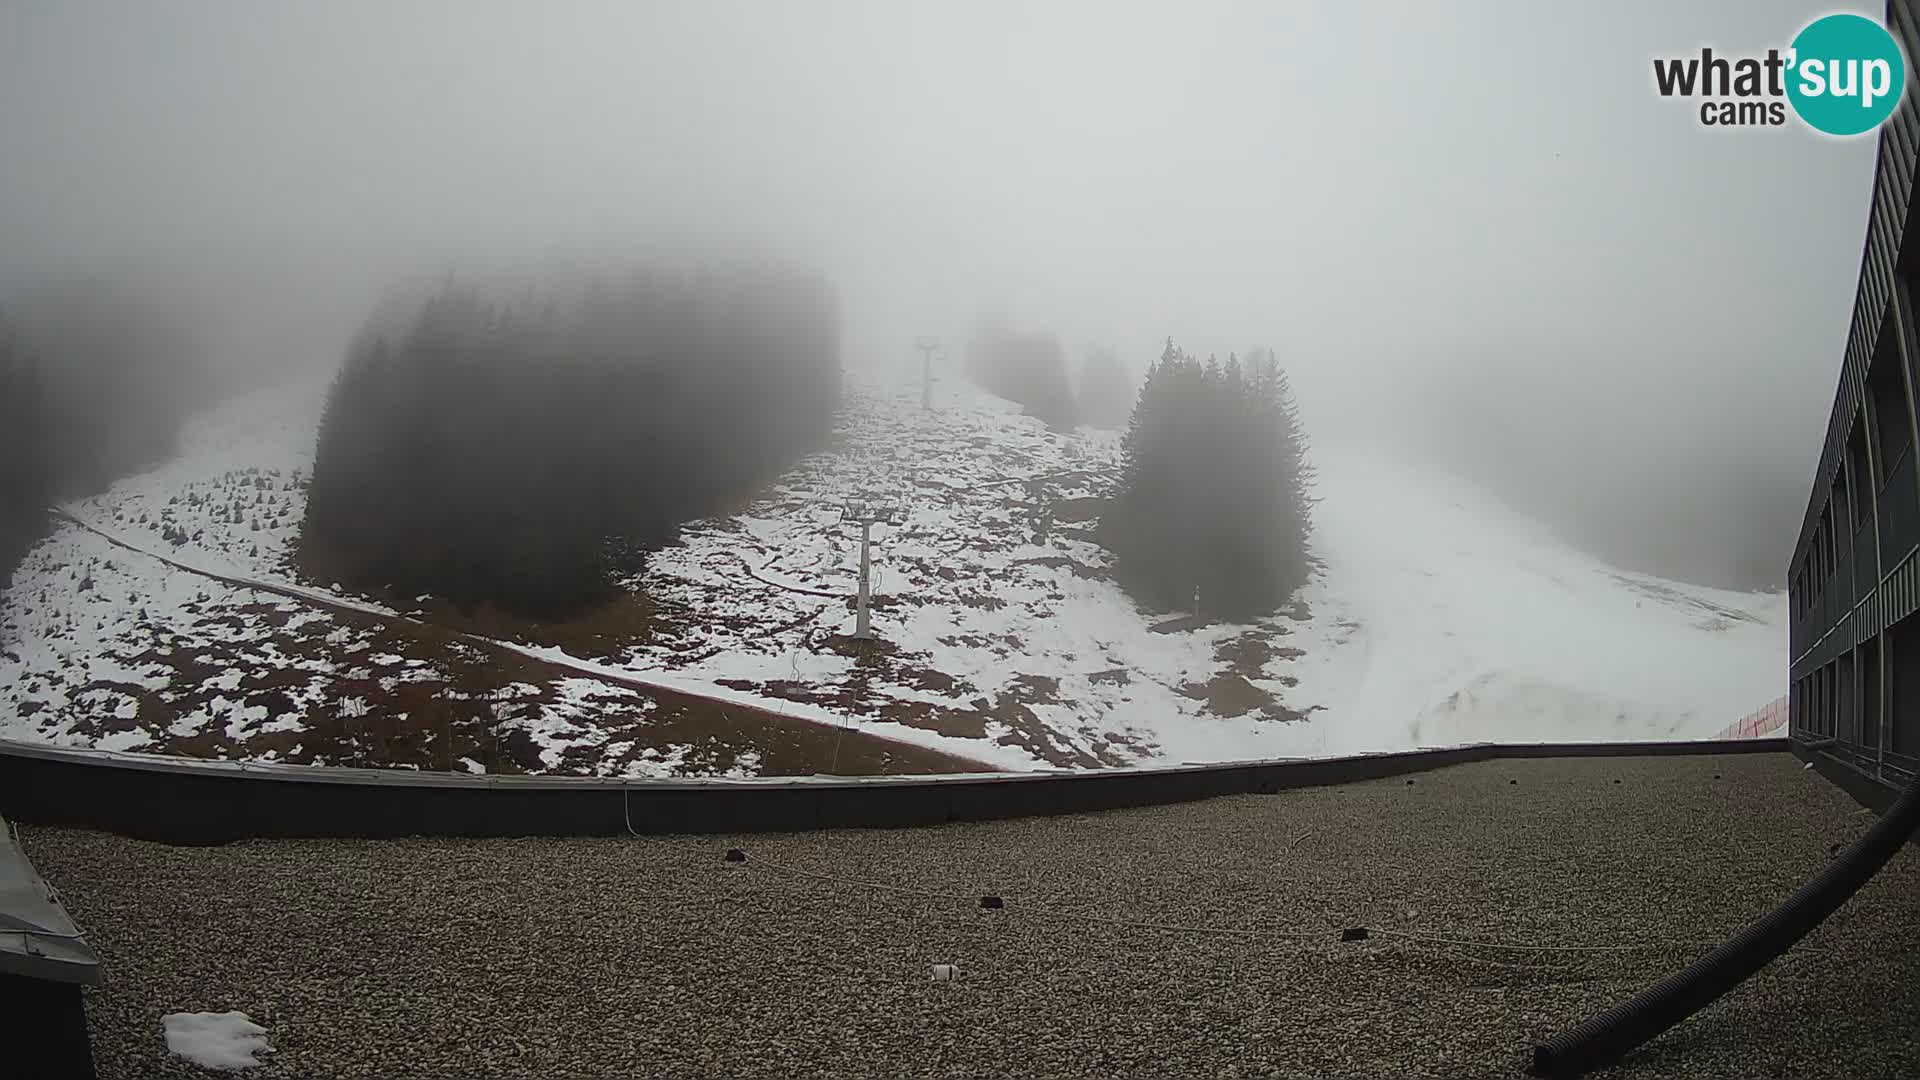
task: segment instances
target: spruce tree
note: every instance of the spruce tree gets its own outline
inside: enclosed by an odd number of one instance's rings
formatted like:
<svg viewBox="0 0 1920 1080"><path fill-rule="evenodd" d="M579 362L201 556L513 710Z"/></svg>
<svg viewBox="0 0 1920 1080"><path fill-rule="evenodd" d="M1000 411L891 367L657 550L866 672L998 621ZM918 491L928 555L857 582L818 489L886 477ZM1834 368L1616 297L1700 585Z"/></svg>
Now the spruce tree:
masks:
<svg viewBox="0 0 1920 1080"><path fill-rule="evenodd" d="M1226 364L1196 361L1170 342L1148 374L1122 442L1123 463L1116 501L1102 527L1103 541L1115 552L1117 578L1142 604L1161 609L1190 609L1221 618L1249 618L1274 609L1306 581L1311 475L1305 460L1305 441L1284 375L1269 355L1251 357L1251 371L1231 354Z"/></svg>

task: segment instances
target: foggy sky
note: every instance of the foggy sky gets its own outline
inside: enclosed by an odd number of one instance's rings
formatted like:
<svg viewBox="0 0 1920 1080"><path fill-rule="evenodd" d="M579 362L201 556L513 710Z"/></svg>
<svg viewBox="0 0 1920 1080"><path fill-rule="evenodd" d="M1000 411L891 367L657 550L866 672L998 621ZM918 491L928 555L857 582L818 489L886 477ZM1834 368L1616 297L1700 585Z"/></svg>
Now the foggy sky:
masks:
<svg viewBox="0 0 1920 1080"><path fill-rule="evenodd" d="M842 289L851 365L916 360L912 336L938 332L957 344L982 309L1055 330L1073 347L1107 342L1139 368L1169 334L1194 353L1275 345L1320 442L1411 430L1433 380L1467 381L1516 415L1552 398L1586 414L1576 458L1638 472L1710 446L1715 460L1763 470L1803 505L1840 362L1862 246L1875 143L1782 129L1706 130L1691 105L1655 96L1650 60L1700 49L1764 51L1834 6L1820 3L1248 3L552 2L117 3L12 0L0 5L0 286L67 268L131 267L193 293L217 316L223 363L244 373L337 363L351 329L394 276L469 260L743 246L816 262ZM1664 482L1709 484L1698 468Z"/></svg>

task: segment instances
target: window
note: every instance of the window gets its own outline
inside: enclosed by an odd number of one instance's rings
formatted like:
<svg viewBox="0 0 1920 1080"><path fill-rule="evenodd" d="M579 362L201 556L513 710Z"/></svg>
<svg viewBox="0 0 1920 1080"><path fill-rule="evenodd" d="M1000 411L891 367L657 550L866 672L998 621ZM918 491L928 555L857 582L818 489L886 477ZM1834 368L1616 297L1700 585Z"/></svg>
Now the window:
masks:
<svg viewBox="0 0 1920 1080"><path fill-rule="evenodd" d="M1836 526L1835 538L1844 541L1853 534L1851 508L1852 504L1848 465L1843 460L1841 467L1837 469L1829 501L1831 517ZM1837 552L1850 550L1847 544L1843 543L1836 545Z"/></svg>
<svg viewBox="0 0 1920 1080"><path fill-rule="evenodd" d="M1824 711L1822 729L1822 736L1833 737L1837 735L1839 710L1838 693L1838 662L1830 662L1824 667L1823 687Z"/></svg>
<svg viewBox="0 0 1920 1080"><path fill-rule="evenodd" d="M1861 723L1859 743L1864 749L1873 750L1879 747L1883 692L1880 681L1880 655L1881 639L1877 637L1861 646L1858 652L1860 677Z"/></svg>
<svg viewBox="0 0 1920 1080"><path fill-rule="evenodd" d="M1887 708L1888 725L1887 748L1895 752L1912 757L1920 757L1920 618L1911 616L1889 629L1887 636L1888 655L1885 661L1891 692Z"/></svg>
<svg viewBox="0 0 1920 1080"><path fill-rule="evenodd" d="M1824 594L1824 586L1827 578L1826 561L1826 525L1824 509L1816 522L1813 543L1814 565L1815 579L1817 583L1816 594Z"/></svg>
<svg viewBox="0 0 1920 1080"><path fill-rule="evenodd" d="M1814 535L1812 549L1814 578L1815 582L1814 595L1817 604L1825 596L1827 584L1833 575L1831 509L1830 503L1821 513Z"/></svg>
<svg viewBox="0 0 1920 1080"><path fill-rule="evenodd" d="M1912 426L1904 377L1901 371L1891 321L1896 309L1889 305L1888 315L1889 321L1882 329L1868 377L1868 397L1870 402L1871 422L1878 463L1877 487L1883 487L1910 447Z"/></svg>
<svg viewBox="0 0 1920 1080"><path fill-rule="evenodd" d="M1838 571L1838 533L1834 505L1831 496L1823 513L1823 532L1824 538L1823 549L1826 560L1824 575L1831 579Z"/></svg>
<svg viewBox="0 0 1920 1080"><path fill-rule="evenodd" d="M1847 472L1850 477L1849 485L1853 498L1853 524L1856 531L1866 526L1871 518L1873 502L1872 494L1875 487L1869 473L1865 427L1857 414L1847 441Z"/></svg>
<svg viewBox="0 0 1920 1080"><path fill-rule="evenodd" d="M1857 744L1859 740L1859 718L1857 705L1855 655L1851 650L1835 662L1834 667L1836 685L1835 692L1835 717L1833 733L1844 742Z"/></svg>
<svg viewBox="0 0 1920 1080"><path fill-rule="evenodd" d="M1838 702L1837 697L1837 664L1830 662L1823 669L1823 714L1821 734L1827 737L1833 737L1837 731Z"/></svg>
<svg viewBox="0 0 1920 1080"><path fill-rule="evenodd" d="M1809 712L1810 716L1809 730L1812 735L1819 736L1824 734L1826 719L1825 689L1826 681L1826 669L1823 667L1815 671L1811 677L1810 695L1811 699Z"/></svg>

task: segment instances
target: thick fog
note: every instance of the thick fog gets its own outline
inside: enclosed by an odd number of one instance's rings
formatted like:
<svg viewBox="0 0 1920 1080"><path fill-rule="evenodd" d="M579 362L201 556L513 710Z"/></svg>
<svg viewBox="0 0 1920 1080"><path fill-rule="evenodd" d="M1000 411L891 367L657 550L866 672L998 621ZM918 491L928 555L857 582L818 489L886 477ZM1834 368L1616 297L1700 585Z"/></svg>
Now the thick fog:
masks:
<svg viewBox="0 0 1920 1080"><path fill-rule="evenodd" d="M1765 586L1782 578L1835 383L1862 246L1875 144L1782 128L1714 130L1652 89L1652 57L1780 46L1826 3L1475 4L991 2L391 2L141 4L15 0L0 7L0 291L74 274L140 277L193 296L216 366L236 382L337 366L356 327L396 280L483 260L748 250L818 265L842 296L848 367L919 363L914 335L943 334L957 375L962 340L985 311L1060 337L1075 363L1095 343L1141 370L1171 335L1191 353L1274 346L1318 446L1387 438L1410 454L1445 454L1611 557L1711 582Z"/></svg>

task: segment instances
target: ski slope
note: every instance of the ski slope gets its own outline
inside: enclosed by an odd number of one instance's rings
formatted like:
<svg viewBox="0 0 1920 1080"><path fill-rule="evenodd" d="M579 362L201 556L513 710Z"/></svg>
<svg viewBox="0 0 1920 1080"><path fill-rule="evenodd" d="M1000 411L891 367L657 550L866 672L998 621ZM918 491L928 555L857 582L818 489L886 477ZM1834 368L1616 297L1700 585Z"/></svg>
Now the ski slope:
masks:
<svg viewBox="0 0 1920 1080"><path fill-rule="evenodd" d="M761 706L799 723L845 727L1007 768L1087 768L1335 754L1478 742L1704 738L1780 694L1786 667L1785 596L1702 589L1622 572L1576 550L1459 477L1360 448L1318 449L1317 575L1288 609L1256 624L1221 624L1139 611L1113 583L1090 530L1119 458L1113 432L1052 433L997 397L943 382L936 412L921 411L917 379L854 379L835 449L808 459L741 513L692 524L628 586L648 614L645 634L544 638L542 627L506 628L495 637L546 666L486 692L529 748L520 768L630 775L749 775L788 767L745 746L702 754L645 689ZM311 380L225 402L190 423L179 458L67 509L91 527L66 522L23 563L0 616L0 737L181 753L326 761L312 746L339 727L342 697L373 713L403 710L476 678L472 656L392 629L392 620L435 622L432 598L351 597L328 582L301 582L291 563L324 383ZM876 628L887 643L876 650L850 642L860 540L838 508L860 498L894 503L899 524L875 527ZM468 754L456 767L487 768Z"/></svg>
<svg viewBox="0 0 1920 1080"><path fill-rule="evenodd" d="M1547 529L1444 471L1351 451L1317 457L1324 500L1318 510L1319 546L1327 575L1310 591L1347 631L1300 661L1301 689L1326 704L1330 715L1347 719L1328 732L1328 752L1343 753L1479 742L1704 738L1782 693L1787 663L1786 594L1748 594L1688 586L1615 569L1563 543Z"/></svg>

